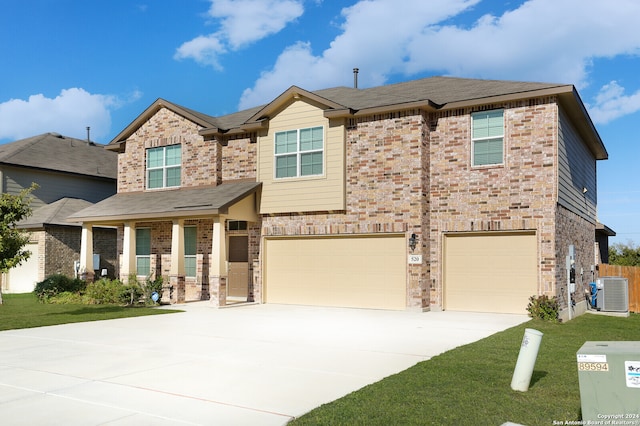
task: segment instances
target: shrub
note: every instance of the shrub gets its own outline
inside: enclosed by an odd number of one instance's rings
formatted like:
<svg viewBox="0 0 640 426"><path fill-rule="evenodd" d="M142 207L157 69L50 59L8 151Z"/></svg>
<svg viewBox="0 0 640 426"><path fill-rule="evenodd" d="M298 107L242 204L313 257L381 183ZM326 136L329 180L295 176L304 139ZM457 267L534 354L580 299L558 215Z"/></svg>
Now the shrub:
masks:
<svg viewBox="0 0 640 426"><path fill-rule="evenodd" d="M51 304L85 304L86 298L79 293L74 293L66 291L58 294L48 299L47 302Z"/></svg>
<svg viewBox="0 0 640 426"><path fill-rule="evenodd" d="M131 305L137 304L139 300L140 300L144 293L143 289L141 287L137 282L133 283L130 282L129 284L123 286L121 292L120 298L122 303L125 303Z"/></svg>
<svg viewBox="0 0 640 426"><path fill-rule="evenodd" d="M49 276L42 281L36 284L34 292L41 302L45 302L62 292L69 292L74 293L83 291L86 287L86 282L77 278L71 278L61 274L55 274Z"/></svg>
<svg viewBox="0 0 640 426"><path fill-rule="evenodd" d="M549 297L545 295L537 296L534 295L529 298L529 302L527 308L530 317L552 322L559 322L559 305L557 299L554 297Z"/></svg>
<svg viewBox="0 0 640 426"><path fill-rule="evenodd" d="M125 303L127 302L126 297L125 287L122 282L116 279L112 280L107 278L103 278L87 285L85 294L90 304L114 304Z"/></svg>
<svg viewBox="0 0 640 426"><path fill-rule="evenodd" d="M128 285L133 286L137 286L140 292L141 293L137 294L138 299L143 298L144 304L149 305L153 305L157 303L152 300L152 296L154 292L158 293L159 297L162 298L162 291L163 279L161 275L153 279L149 275L146 279L144 283L140 283L136 275L132 273L128 278Z"/></svg>
<svg viewBox="0 0 640 426"><path fill-rule="evenodd" d="M148 304L153 304L157 303L152 300L152 295L154 292L158 294L160 300L162 297L163 279L161 275L152 280L149 276L147 279L144 286L144 290L145 302Z"/></svg>

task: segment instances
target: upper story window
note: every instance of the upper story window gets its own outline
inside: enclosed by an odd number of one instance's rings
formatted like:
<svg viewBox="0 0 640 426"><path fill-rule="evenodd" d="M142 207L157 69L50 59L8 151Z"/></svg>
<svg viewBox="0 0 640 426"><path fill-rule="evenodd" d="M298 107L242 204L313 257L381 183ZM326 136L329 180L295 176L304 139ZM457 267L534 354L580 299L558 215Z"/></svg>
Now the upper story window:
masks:
<svg viewBox="0 0 640 426"><path fill-rule="evenodd" d="M324 127L314 127L302 129L280 132L275 134L275 176L277 179L281 178L302 177L307 176L322 175L324 171Z"/></svg>
<svg viewBox="0 0 640 426"><path fill-rule="evenodd" d="M180 186L181 180L181 145L171 145L166 147L151 148L147 149L147 188L150 189L172 187Z"/></svg>
<svg viewBox="0 0 640 426"><path fill-rule="evenodd" d="M503 164L504 138L504 110L500 109L473 113L472 117L472 166L478 166Z"/></svg>

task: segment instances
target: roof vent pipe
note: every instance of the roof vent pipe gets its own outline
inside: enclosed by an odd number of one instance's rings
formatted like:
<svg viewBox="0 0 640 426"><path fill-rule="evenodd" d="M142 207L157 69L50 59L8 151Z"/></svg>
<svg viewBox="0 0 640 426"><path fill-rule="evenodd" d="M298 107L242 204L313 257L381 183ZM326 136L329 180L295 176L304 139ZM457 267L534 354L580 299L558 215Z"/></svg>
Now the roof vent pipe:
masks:
<svg viewBox="0 0 640 426"><path fill-rule="evenodd" d="M354 80L354 88L357 89L358 87L358 78L359 68L353 68Z"/></svg>
<svg viewBox="0 0 640 426"><path fill-rule="evenodd" d="M90 127L88 126L86 127L87 133L87 144L91 144L90 133Z"/></svg>

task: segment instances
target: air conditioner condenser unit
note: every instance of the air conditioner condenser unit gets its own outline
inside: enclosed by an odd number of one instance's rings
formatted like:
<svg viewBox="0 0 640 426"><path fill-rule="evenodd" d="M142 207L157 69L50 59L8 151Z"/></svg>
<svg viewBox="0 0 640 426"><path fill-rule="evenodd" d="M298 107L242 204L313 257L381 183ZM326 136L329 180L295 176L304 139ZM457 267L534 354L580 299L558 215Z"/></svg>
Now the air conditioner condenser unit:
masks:
<svg viewBox="0 0 640 426"><path fill-rule="evenodd" d="M596 282L597 289L596 304L596 308L601 311L610 312L628 312L628 308L629 304L628 299L628 281L626 278L618 277L600 277Z"/></svg>

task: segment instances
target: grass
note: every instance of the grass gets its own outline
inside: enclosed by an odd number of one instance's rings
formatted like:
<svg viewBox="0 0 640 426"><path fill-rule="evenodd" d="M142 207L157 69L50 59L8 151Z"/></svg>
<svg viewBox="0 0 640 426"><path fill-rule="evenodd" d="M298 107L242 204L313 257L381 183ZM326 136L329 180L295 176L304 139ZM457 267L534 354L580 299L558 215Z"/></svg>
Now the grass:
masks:
<svg viewBox="0 0 640 426"><path fill-rule="evenodd" d="M454 349L318 408L292 422L292 425L499 425L508 421L529 426L559 424L568 424L581 419L581 405L576 358L576 353L586 341L640 340L640 315L634 314L627 318L585 314L565 324L556 324L535 320L499 333L477 342ZM533 328L544 333L529 390L525 392L512 391L510 384L525 328Z"/></svg>
<svg viewBox="0 0 640 426"><path fill-rule="evenodd" d="M31 293L23 294L3 294L3 303L0 307L0 330L28 328L61 324L102 320L179 312L178 310L161 310L151 307L128 307L113 305L83 305L61 304L46 304L40 303L35 295Z"/></svg>

